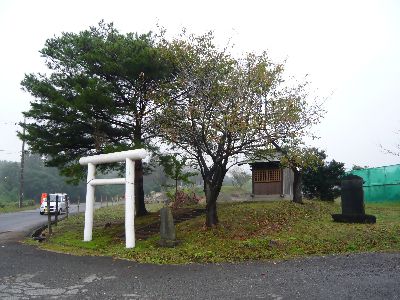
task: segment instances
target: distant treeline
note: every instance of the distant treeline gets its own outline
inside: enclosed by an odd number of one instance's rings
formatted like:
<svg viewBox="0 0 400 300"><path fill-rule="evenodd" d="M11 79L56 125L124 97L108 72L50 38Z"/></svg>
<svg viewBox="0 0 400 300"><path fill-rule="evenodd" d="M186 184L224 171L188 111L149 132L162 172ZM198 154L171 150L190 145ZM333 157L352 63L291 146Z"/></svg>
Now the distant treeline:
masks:
<svg viewBox="0 0 400 300"><path fill-rule="evenodd" d="M28 155L25 156L24 173L24 199L32 199L38 202L42 193L46 192L50 193L61 192L69 194L72 199L77 199L78 195L84 200L86 187L84 182L79 183L77 186L66 183L66 178L60 175L57 168L49 167L45 167L45 162L39 155ZM13 202L18 201L19 197L20 179L20 162L0 161L0 202ZM123 191L120 186L110 186L105 189L102 187L97 190L105 195L115 195Z"/></svg>
<svg viewBox="0 0 400 300"><path fill-rule="evenodd" d="M24 199L32 199L39 203L40 195L44 192L54 193L61 192L69 194L74 203L78 197L85 200L86 188L86 182L82 181L77 185L66 184L66 178L60 175L57 168L49 167L45 167L45 160L37 155L29 154L25 156L24 173ZM16 202L19 198L20 176L20 162L0 161L0 202ZM144 191L146 195L152 191L158 192L170 182L161 167L156 165L148 173L144 178ZM96 187L96 197L105 196L109 196L124 195L124 185L112 185L110 186L104 186ZM102 177L121 177L116 172ZM193 178L194 182L200 183L201 179L198 175L199 178Z"/></svg>

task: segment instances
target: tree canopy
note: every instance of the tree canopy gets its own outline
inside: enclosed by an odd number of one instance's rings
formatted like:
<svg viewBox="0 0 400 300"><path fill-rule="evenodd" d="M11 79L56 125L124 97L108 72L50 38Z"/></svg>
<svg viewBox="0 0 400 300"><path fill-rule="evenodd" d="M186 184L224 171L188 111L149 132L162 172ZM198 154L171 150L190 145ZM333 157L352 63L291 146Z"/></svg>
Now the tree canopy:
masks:
<svg viewBox="0 0 400 300"><path fill-rule="evenodd" d="M175 185L175 200L176 200L178 189L178 180L186 184L191 183L190 177L197 175L197 172L193 172L186 170L188 166L187 165L187 158L184 157L180 159L175 155L160 155L159 160L160 164L163 168L166 175L174 181Z"/></svg>
<svg viewBox="0 0 400 300"><path fill-rule="evenodd" d="M150 33L141 35L132 33L120 34L113 25L100 22L98 26L78 33L66 33L47 40L44 48L40 52L45 59L50 74L27 74L22 82L23 88L35 97L30 109L25 115L30 121L25 125L26 133L25 138L33 152L48 156L48 165L60 168L62 173L77 182L83 177L84 170L78 163L78 159L83 156L144 147L151 148L151 139L154 135L151 126L154 113L159 107L157 94L164 83L168 81L172 73L171 66L164 57L162 49L157 46L154 35ZM135 188L137 203L137 214L146 214L143 195L143 168L141 162L136 164Z"/></svg>
<svg viewBox="0 0 400 300"><path fill-rule="evenodd" d="M317 155L320 160L317 166L304 168L303 173L303 191L306 197L313 199L319 199L325 201L332 201L340 195L340 182L341 178L345 175L344 163L341 163L334 160L330 161L326 161L327 156L324 151L316 151Z"/></svg>
<svg viewBox="0 0 400 300"><path fill-rule="evenodd" d="M77 163L78 157L142 147L152 149L154 145L166 144L183 152L185 157L196 162L203 179L207 205L206 226L213 226L218 223L216 203L226 172L242 158L272 147L286 149L291 145L298 146L310 127L319 121L321 110L318 105L312 105L307 101L306 84L284 79L284 63L273 63L265 52L260 54L249 53L239 58L232 55L228 48L220 50L216 45L212 33L200 36L184 35L170 41L150 33L141 35L131 33L121 34L110 24L101 24L79 33L66 33L48 40L41 52L49 69L49 74L27 74L21 85L35 97L30 109L25 114L31 121L25 125L26 133L25 138L33 151L48 156L48 165L60 168L62 173L76 180L82 178L83 170ZM135 186L138 214L146 213L143 194L143 167L140 162L136 167Z"/></svg>
<svg viewBox="0 0 400 300"><path fill-rule="evenodd" d="M258 55L250 53L239 59L235 58L226 50L220 50L215 46L212 34L201 36L190 36L186 39L174 40L168 49L175 60L177 75L170 91L169 101L165 103L163 114L158 117L162 138L183 151L187 156L196 161L203 177L207 206L206 226L213 226L218 223L216 203L225 175L241 155L249 155L261 149L268 148L272 142L281 143L298 139L304 135L307 129L319 119L319 107L310 106L304 96L304 85L300 84L292 87L286 83L283 77L284 65L273 63L265 53Z"/></svg>
<svg viewBox="0 0 400 300"><path fill-rule="evenodd" d="M239 167L234 167L236 168L231 169L230 173L232 177L232 184L240 188L244 188L242 187L251 179L251 175L246 172Z"/></svg>

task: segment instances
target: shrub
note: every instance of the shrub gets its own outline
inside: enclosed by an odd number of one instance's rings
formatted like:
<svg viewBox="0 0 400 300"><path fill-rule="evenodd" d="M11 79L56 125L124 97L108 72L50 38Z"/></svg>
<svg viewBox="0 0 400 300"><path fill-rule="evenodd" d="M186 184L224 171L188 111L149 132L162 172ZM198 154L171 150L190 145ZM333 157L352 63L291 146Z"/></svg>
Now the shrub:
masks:
<svg viewBox="0 0 400 300"><path fill-rule="evenodd" d="M33 199L29 199L31 200L28 200L25 202L26 206L34 206L35 205L35 201Z"/></svg>
<svg viewBox="0 0 400 300"><path fill-rule="evenodd" d="M185 206L198 204L200 200L200 197L196 196L197 195L193 192L189 192L182 190L178 190L176 196L176 200L174 194L172 200L173 200L172 204L172 208L176 208L183 207Z"/></svg>
<svg viewBox="0 0 400 300"><path fill-rule="evenodd" d="M304 171L303 176L303 191L306 197L310 199L316 198L325 201L332 201L340 195L340 181L341 177L345 174L344 164L333 160L330 163L326 162L314 169L311 168Z"/></svg>

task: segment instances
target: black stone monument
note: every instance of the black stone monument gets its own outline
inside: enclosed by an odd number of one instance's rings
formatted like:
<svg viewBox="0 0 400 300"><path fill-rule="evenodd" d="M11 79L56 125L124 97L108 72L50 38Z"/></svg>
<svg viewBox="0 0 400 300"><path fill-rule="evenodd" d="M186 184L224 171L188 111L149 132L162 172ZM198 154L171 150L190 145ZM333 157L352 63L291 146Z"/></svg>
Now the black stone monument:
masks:
<svg viewBox="0 0 400 300"><path fill-rule="evenodd" d="M337 222L354 223L376 223L376 217L372 215L365 214L364 198L363 187L363 179L356 175L351 174L344 177L341 182L341 198L342 214L332 214L333 220Z"/></svg>

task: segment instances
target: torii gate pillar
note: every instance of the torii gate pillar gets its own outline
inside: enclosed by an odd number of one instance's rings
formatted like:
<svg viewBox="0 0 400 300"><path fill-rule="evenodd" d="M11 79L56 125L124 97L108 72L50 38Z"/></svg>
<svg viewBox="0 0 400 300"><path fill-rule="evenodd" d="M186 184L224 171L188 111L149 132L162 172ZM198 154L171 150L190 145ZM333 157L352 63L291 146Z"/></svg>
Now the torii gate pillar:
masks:
<svg viewBox="0 0 400 300"><path fill-rule="evenodd" d="M87 184L86 203L84 237L84 241L92 241L93 220L95 191L95 185L120 184L125 184L125 226L126 248L135 248L135 242L134 218L135 214L135 199L134 192L135 160L139 160L143 159L147 156L147 152L143 149L134 150L84 157L79 160L80 165L88 165ZM126 161L126 173L125 178L103 179L95 179L96 164L100 164L118 162L122 161Z"/></svg>

